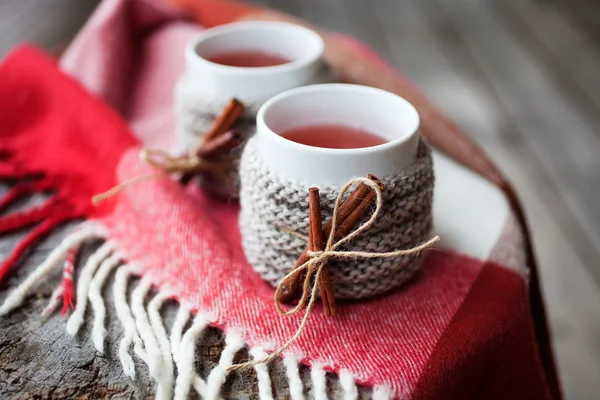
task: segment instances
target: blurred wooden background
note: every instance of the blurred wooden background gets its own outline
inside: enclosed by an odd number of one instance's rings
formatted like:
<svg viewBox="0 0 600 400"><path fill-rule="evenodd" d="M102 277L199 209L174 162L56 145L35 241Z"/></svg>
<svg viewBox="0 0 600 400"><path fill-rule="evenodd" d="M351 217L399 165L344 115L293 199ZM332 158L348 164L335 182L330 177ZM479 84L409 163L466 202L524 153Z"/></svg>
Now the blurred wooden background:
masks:
<svg viewBox="0 0 600 400"><path fill-rule="evenodd" d="M266 5L301 17L324 28L352 35L367 43L414 81L438 106L486 149L512 180L523 200L532 226L565 394L568 399L600 399L600 209L599 205L600 185L600 2L590 0L254 0L258 4ZM0 0L0 55L19 42L28 39L50 49L70 40L96 5L97 0Z"/></svg>

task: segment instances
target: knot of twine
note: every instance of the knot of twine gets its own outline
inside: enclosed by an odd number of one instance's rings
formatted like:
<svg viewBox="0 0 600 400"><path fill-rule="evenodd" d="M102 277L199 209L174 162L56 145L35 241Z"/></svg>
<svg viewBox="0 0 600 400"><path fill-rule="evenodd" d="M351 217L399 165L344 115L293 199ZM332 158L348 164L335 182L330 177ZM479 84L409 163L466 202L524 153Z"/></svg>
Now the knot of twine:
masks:
<svg viewBox="0 0 600 400"><path fill-rule="evenodd" d="M176 157L171 155L165 151L160 149L155 149L145 148L139 151L139 159L144 162L167 173L167 174L179 172L189 172L198 168L204 163L204 160L196 155L197 147L193 147L186 155Z"/></svg>
<svg viewBox="0 0 600 400"><path fill-rule="evenodd" d="M235 185L227 172L232 160L229 156L222 154L223 150L227 151L240 144L233 130L228 137L229 131L244 112L245 106L239 100L232 98L226 105L221 114L216 117L211 127L196 145L191 148L188 153L177 157L172 156L164 150L144 148L139 153L140 160L160 170L156 172L134 177L125 181L103 193L97 195L92 198L92 203L96 204L141 181L155 179L161 176L177 173L181 174L180 182L186 185L195 173L204 172L210 173L223 181L234 193ZM208 149L203 146L212 147Z"/></svg>
<svg viewBox="0 0 600 400"><path fill-rule="evenodd" d="M222 156L217 160L209 160L198 155L198 149L202 146L203 142L202 140L199 145L193 148L185 155L174 157L164 150L145 148L140 151L139 156L140 160L158 169L167 174L177 173L200 172L198 171L210 172L219 175L223 174L225 169L229 167L230 163L230 158Z"/></svg>
<svg viewBox="0 0 600 400"><path fill-rule="evenodd" d="M383 197L381 187L372 180L364 177L358 177L350 180L342 187L336 200L332 217L332 227L327 242L323 251L308 251L309 260L286 275L276 288L274 295L274 303L279 313L284 316L293 315L306 306L305 313L295 334L280 348L263 359L251 361L230 366L227 370L232 371L252 367L258 364L268 363L279 356L300 336L306 325L316 299L319 279L329 260L336 259L356 259L389 258L405 255L414 255L430 247L440 239L439 235L415 247L408 249L377 253L357 251L346 251L338 249L372 226L378 217L383 205ZM356 228L346 236L335 242L335 236L338 210L343 200L345 193L352 187L361 183L367 184L376 194L376 201L375 208L369 219ZM278 299L285 282L295 276L300 270L305 272L302 295L296 306L288 310L284 310Z"/></svg>
<svg viewBox="0 0 600 400"><path fill-rule="evenodd" d="M231 160L225 157L218 160L208 160L197 155L198 150L204 142L202 140L199 145L191 149L188 153L181 156L173 156L167 152L160 149L144 148L139 151L138 156L141 161L159 170L154 172L133 177L113 187L107 191L96 195L92 199L92 203L95 205L117 194L127 188L143 181L156 179L162 176L177 173L182 174L202 172L208 172L216 176L228 185L233 185L226 171L230 164Z"/></svg>

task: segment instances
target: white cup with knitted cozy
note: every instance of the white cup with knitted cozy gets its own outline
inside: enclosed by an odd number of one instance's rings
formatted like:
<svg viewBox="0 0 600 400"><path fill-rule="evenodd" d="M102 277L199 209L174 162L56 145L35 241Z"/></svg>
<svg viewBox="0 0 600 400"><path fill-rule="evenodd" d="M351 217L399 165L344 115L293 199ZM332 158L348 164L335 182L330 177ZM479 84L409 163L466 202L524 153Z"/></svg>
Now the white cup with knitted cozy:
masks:
<svg viewBox="0 0 600 400"><path fill-rule="evenodd" d="M300 86L323 81L328 79L325 67L321 59L324 49L324 43L321 37L313 31L298 25L280 22L256 21L249 21L227 24L205 30L189 42L185 50L186 69L175 88L175 113L177 125L178 150L187 149L197 143L198 137L203 135L209 128L215 115L219 113L233 96L245 104L247 124L254 128L254 118L258 109L266 100L279 93ZM277 65L260 66L256 67L226 65L217 61L219 56L236 53L241 55L237 58L244 58L243 54L260 54L280 58L284 63Z"/></svg>
<svg viewBox="0 0 600 400"><path fill-rule="evenodd" d="M354 238L345 248L358 252L381 253L413 248L430 239L433 223L431 215L434 179L431 151L419 134L419 115L411 104L397 95L375 88L345 84L322 84L293 89L273 97L262 106L257 115L257 133L246 144L240 162L240 226L245 254L255 271L272 286L276 286L291 269L308 243L301 236L309 234L308 189L313 186L319 187L323 220L330 219L340 188L353 178L371 173L381 179L385 187L382 193L383 203L379 216L368 229ZM381 294L399 286L411 277L420 265L421 253L388 258L350 259L330 262L329 267L334 297L341 299L359 299ZM289 131L305 126L346 126L370 133L385 139L384 143L368 147L342 149L311 146L284 138Z"/></svg>

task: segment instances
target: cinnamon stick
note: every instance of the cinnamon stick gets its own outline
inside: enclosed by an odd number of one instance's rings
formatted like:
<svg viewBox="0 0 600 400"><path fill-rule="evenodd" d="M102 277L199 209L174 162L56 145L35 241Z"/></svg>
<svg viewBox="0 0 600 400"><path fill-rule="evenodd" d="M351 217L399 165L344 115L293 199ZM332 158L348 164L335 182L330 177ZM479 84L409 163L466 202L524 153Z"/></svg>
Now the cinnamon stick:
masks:
<svg viewBox="0 0 600 400"><path fill-rule="evenodd" d="M245 108L243 104L239 100L232 98L225 107L222 113L218 115L210 129L204 136L205 144L217 137L230 130L243 113Z"/></svg>
<svg viewBox="0 0 600 400"><path fill-rule="evenodd" d="M338 210L337 222L337 228L335 233L334 240L336 241L349 234L354 227L366 213L373 203L376 197L376 193L365 184L361 183L357 187L344 201L340 206ZM287 303L297 297L301 289L304 274L300 271L292 275L287 281L282 284L281 291L277 301L283 303ZM306 249L299 257L293 269L296 269L307 262L309 257ZM323 231L327 238L331 233L332 223L332 218L326 221ZM367 177L377 183L381 190L385 188L383 182L373 175L369 174Z"/></svg>
<svg viewBox="0 0 600 400"><path fill-rule="evenodd" d="M206 159L212 159L228 153L232 149L240 144L242 140L242 136L240 132L232 130L221 135L204 144L197 152L197 156ZM179 182L184 186L188 184L193 177L196 171L188 171L179 178Z"/></svg>
<svg viewBox="0 0 600 400"><path fill-rule="evenodd" d="M197 152L198 157L208 159L217 157L227 153L232 149L240 144L242 140L242 136L240 132L235 130L231 130L207 142L202 146L201 146Z"/></svg>
<svg viewBox="0 0 600 400"><path fill-rule="evenodd" d="M221 150L227 151L236 146L241 142L241 138L235 139L226 138L216 143L215 140L220 139L222 135L227 134L245 110L245 106L239 100L232 98L227 104L222 112L218 115L210 129L202 138L203 142L196 154L200 157L205 158L209 158L223 154ZM179 178L179 182L183 185L187 185L194 175L194 172L186 172ZM227 142L227 144L222 143Z"/></svg>
<svg viewBox="0 0 600 400"><path fill-rule="evenodd" d="M338 209L338 214L336 223L338 224L338 231L339 229L339 225L343 224L346 219L359 205L368 195L371 200L374 199L375 193L370 187L363 183L360 183L357 187L342 203ZM323 229L327 238L330 235L333 221L332 218L327 220ZM366 177L373 181L383 190L384 188L383 182L378 178L369 173ZM335 241L338 240L342 237L336 237Z"/></svg>
<svg viewBox="0 0 600 400"><path fill-rule="evenodd" d="M311 251L322 251L325 246L325 241L321 218L321 212L319 192L319 188L309 188L309 240L308 249ZM324 265L319 279L318 284L325 315L329 317L336 314L335 301L331 285L328 266Z"/></svg>

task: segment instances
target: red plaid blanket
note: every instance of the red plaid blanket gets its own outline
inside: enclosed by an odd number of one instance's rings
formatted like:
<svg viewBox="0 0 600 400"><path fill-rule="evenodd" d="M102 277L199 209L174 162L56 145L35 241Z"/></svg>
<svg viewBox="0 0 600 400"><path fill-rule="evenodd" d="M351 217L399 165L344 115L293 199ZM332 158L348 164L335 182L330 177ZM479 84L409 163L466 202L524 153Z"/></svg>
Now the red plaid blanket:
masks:
<svg viewBox="0 0 600 400"><path fill-rule="evenodd" d="M117 275L114 291L117 313L124 327L120 356L126 373L133 375L130 348L147 363L157 382L157 395L183 397L193 388L205 397L217 396L234 354L245 344L258 356L280 346L296 331L301 316L281 317L272 304L273 289L258 278L243 256L237 222L238 206L215 201L194 188L185 190L168 179L147 182L128 189L99 208L92 207L89 198L122 180L150 171L135 156L141 144L168 147L173 133L172 88L183 67L183 45L203 27L240 18L287 18L280 15L221 1L183 2L201 25L180 18L182 10L158 2L106 0L64 55L60 68L36 50L22 47L11 54L0 67L0 138L0 177L16 182L15 189L0 201L0 210L21 193L44 190L55 193L42 208L0 216L0 233L38 224L30 235L0 267L0 279L11 270L28 246L66 219L88 218L47 260L2 303L0 315L12 311L69 250L85 240L100 237L107 241L81 269L76 287L78 300L66 328L72 334L82 325L86 306L102 317L102 301L92 294L114 270ZM438 232L445 240L444 251L430 251L418 276L407 287L377 299L340 305L340 317L331 319L314 312L304 333L285 356L292 397L302 396L297 362L311 366L315 394L326 393L321 371L337 372L349 397L356 391L356 383L374 387L374 396L408 398L560 398L526 227L513 191L483 153L427 102L414 87L361 44L349 38L323 32L327 45L326 59L346 81L382 87L410 100L421 113L423 134L441 151L435 154L437 181L434 215ZM193 372L193 344L208 323L222 328L228 338L219 365L205 378ZM171 296L181 303L180 315L168 333L155 312ZM124 295L132 275L143 277L129 302ZM262 372L261 398L269 398L268 372ZM102 349L102 322L95 322L94 341ZM143 300L152 286L159 290L155 298L145 307ZM190 310L196 315L190 329L183 329Z"/></svg>

